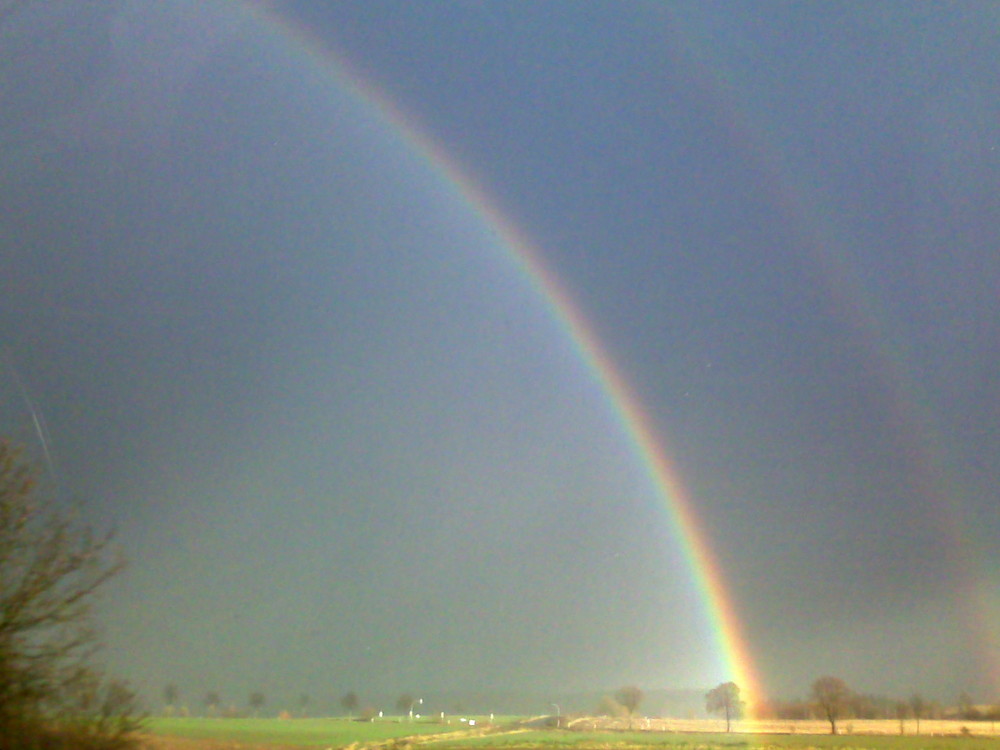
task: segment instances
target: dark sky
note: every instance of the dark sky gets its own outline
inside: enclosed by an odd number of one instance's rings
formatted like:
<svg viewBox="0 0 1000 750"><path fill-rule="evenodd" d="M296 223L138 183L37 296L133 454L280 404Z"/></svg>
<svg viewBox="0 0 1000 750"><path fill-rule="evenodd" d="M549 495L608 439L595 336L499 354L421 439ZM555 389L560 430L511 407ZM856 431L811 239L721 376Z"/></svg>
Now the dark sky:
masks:
<svg viewBox="0 0 1000 750"><path fill-rule="evenodd" d="M863 692L1000 701L1000 79L1000 14L993 3L272 2L266 12L235 1L17 3L0 21L0 418L5 432L29 444L60 498L81 498L94 524L115 525L132 565L101 600L110 665L155 697L171 681L192 697L214 688L238 701L255 688L277 695L495 690L559 693L637 685L704 689L728 677L702 597L665 511L609 400L545 300L516 267L502 236L413 141L432 142L533 245L573 298L662 438L722 573L763 684L778 697L804 695L814 677L832 672Z"/></svg>

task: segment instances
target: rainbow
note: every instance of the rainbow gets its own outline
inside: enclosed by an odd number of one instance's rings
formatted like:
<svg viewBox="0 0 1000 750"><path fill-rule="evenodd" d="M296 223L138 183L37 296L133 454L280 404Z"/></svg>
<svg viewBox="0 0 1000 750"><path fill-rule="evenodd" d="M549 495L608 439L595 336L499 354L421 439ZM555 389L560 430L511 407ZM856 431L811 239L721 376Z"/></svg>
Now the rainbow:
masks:
<svg viewBox="0 0 1000 750"><path fill-rule="evenodd" d="M245 5L245 10L259 23L290 43L340 88L374 111L383 122L454 191L463 205L490 229L512 264L545 303L551 315L574 346L578 356L601 389L633 451L649 476L659 506L664 510L704 605L721 671L720 680L737 682L750 709L765 696L732 599L725 585L725 577L711 551L709 540L699 524L693 500L685 489L664 444L626 380L601 343L586 318L564 286L543 261L541 253L462 168L391 101L354 71L348 62L303 27L269 9Z"/></svg>

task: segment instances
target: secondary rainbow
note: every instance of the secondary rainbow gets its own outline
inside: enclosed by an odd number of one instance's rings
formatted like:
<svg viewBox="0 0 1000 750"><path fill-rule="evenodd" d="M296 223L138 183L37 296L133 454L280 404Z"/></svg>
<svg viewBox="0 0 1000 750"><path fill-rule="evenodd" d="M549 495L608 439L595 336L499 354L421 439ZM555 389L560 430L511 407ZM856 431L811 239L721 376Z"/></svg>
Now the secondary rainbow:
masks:
<svg viewBox="0 0 1000 750"><path fill-rule="evenodd" d="M920 369L907 351L909 335L894 320L895 315L865 279L848 249L864 245L864 239L851 235L849 228L832 214L828 204L802 170L796 169L774 134L777 129L746 94L753 86L740 80L737 71L713 61L710 46L695 33L687 33L682 22L664 6L670 22L662 26L669 32L669 45L678 64L692 70L721 122L730 123L731 130L757 173L759 185L785 220L785 228L822 280L830 303L860 335L871 364L888 397L888 404L912 462L912 491L934 514L939 530L947 541L957 587L967 592L962 601L968 635L978 644L988 667L993 694L1000 692L1000 601L981 560L985 556L965 528L958 484L947 468L961 464L949 456L949 443L941 434L929 405L934 402L923 383Z"/></svg>
<svg viewBox="0 0 1000 750"><path fill-rule="evenodd" d="M511 262L546 303L554 319L572 342L581 360L602 389L628 441L647 472L660 506L665 512L703 600L707 618L711 622L714 644L723 672L719 678L736 682L751 707L764 696L738 617L704 532L700 528L692 501L681 482L664 445L620 371L604 349L586 319L556 276L547 268L535 247L460 167L389 100L353 70L346 60L316 38L305 28L270 10L246 5L247 9L260 23L281 35L346 91L378 113L385 124L447 184L466 207L492 230Z"/></svg>

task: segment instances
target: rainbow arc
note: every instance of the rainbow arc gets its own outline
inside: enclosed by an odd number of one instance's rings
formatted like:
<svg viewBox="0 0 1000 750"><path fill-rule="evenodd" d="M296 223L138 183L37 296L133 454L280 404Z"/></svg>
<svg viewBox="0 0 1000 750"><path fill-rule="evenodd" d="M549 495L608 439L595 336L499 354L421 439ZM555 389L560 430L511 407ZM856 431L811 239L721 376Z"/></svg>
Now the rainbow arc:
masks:
<svg viewBox="0 0 1000 750"><path fill-rule="evenodd" d="M623 374L606 352L589 321L553 272L547 268L539 251L441 147L419 131L398 107L352 70L348 62L313 37L308 30L271 11L258 9L250 11L266 26L274 30L308 56L336 84L372 109L455 193L473 215L479 218L491 231L509 259L545 303L558 326L572 342L579 357L599 385L633 451L647 473L659 505L664 510L702 600L715 652L725 673L719 679L738 683L750 709L765 696L722 572L711 551L710 541L699 525L695 507L671 461L662 438L651 423Z"/></svg>

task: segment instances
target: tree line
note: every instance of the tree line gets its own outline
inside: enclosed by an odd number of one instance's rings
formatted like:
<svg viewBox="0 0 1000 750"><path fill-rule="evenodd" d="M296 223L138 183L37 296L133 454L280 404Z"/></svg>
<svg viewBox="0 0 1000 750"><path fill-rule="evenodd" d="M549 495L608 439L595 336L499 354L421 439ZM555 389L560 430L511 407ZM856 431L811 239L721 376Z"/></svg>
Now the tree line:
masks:
<svg viewBox="0 0 1000 750"><path fill-rule="evenodd" d="M229 717L259 716L268 702L265 692L260 690L250 692L244 704L224 700L222 694L216 690L209 690L203 694L194 702L202 704L204 714L208 716ZM371 720L384 714L369 703L363 704L357 693L353 691L349 691L340 696L337 703L349 719ZM163 692L164 714L168 716L182 716L191 715L190 705L184 701L181 691L176 684L171 683L165 686ZM410 693L402 693L395 701L394 706L399 715L407 716L411 720L418 716L419 707L423 704L423 700L415 697ZM303 691L295 700L293 709L284 708L277 713L287 718L308 716L313 697Z"/></svg>
<svg viewBox="0 0 1000 750"><path fill-rule="evenodd" d="M900 732L904 731L903 721L912 720L916 725L916 732L920 733L920 721L926 719L959 719L971 721L1000 721L1000 705L987 707L976 706L966 692L959 696L957 707L950 710L916 692L905 699L892 698L861 693L851 689L843 679L828 675L816 679L811 685L808 700L766 701L754 705L754 716L759 719L799 720L822 719L829 722L831 734L838 734L838 722L849 719L870 720L899 720ZM731 720L741 717L745 707L740 698L740 689L735 683L729 682L720 685L706 694L706 709L711 713L724 714L728 732L731 727Z"/></svg>
<svg viewBox="0 0 1000 750"><path fill-rule="evenodd" d="M872 720L899 720L901 734L904 730L904 721L911 720L916 723L916 733L920 733L920 721L927 719L959 719L969 721L1000 721L1000 704L992 706L977 706L967 693L960 694L956 707L946 708L916 692L906 699L897 699L861 693L851 689L843 679L827 675L816 679L811 685L808 699L787 701L767 701L754 704L754 715L756 719L799 720L821 719L829 722L831 734L838 734L838 722L849 719ZM732 732L732 722L743 717L746 710L746 703L741 697L741 688L734 682L724 682L708 691L704 696L706 712L725 718L727 732ZM634 686L621 688L615 696L605 696L596 710L599 715L627 717L631 720L643 698L642 690Z"/></svg>
<svg viewBox="0 0 1000 750"><path fill-rule="evenodd" d="M913 720L918 734L921 720L946 719L958 719L970 721L1000 721L1000 705L982 707L975 705L968 693L961 693L955 707L944 707L938 701L929 700L919 693L914 693L904 699L862 693L851 689L843 679L827 675L817 679L812 683L808 700L764 702L755 706L756 717L763 719L799 719L822 718L830 723L831 733L836 734L839 721L849 719L871 720L888 719L899 720L902 733L904 720Z"/></svg>

